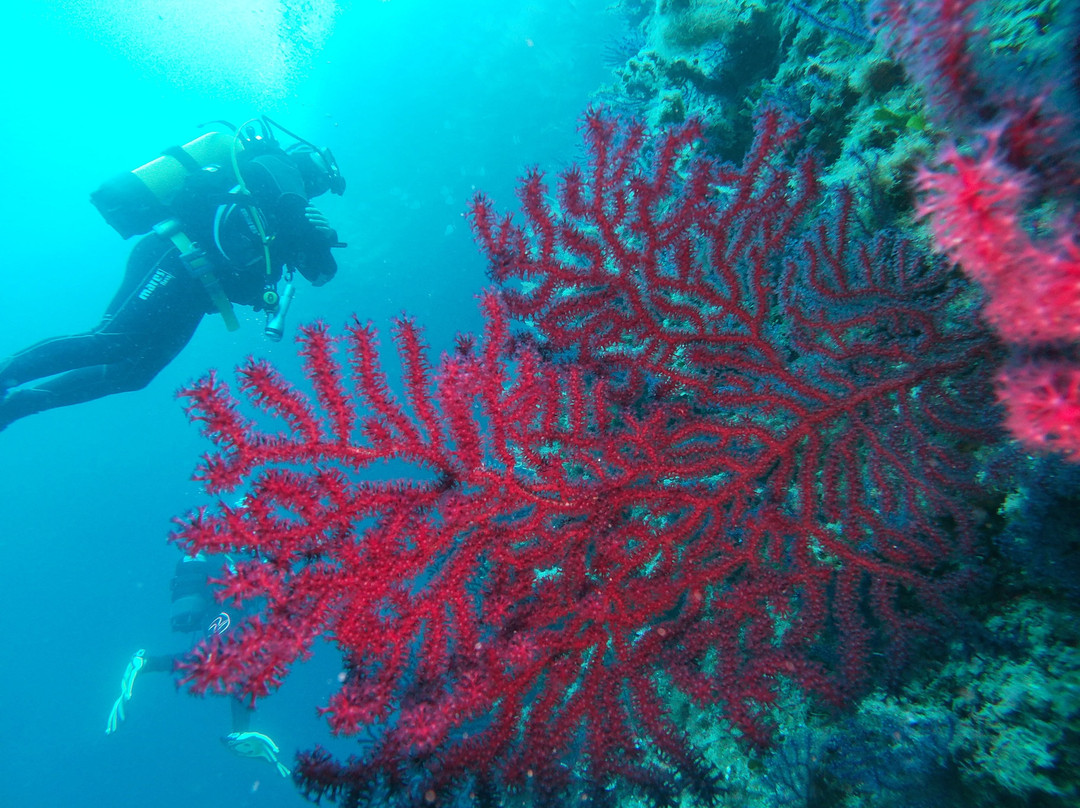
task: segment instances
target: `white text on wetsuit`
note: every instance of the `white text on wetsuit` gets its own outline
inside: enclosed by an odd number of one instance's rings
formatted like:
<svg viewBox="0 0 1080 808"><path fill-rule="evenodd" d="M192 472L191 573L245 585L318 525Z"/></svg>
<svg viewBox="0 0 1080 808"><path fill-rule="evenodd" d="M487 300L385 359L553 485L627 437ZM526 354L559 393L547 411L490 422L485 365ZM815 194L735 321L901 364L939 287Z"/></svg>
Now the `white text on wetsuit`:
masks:
<svg viewBox="0 0 1080 808"><path fill-rule="evenodd" d="M146 285L139 294L138 297L143 300L147 300L155 289L166 286L175 277L170 273L161 269L157 269Z"/></svg>

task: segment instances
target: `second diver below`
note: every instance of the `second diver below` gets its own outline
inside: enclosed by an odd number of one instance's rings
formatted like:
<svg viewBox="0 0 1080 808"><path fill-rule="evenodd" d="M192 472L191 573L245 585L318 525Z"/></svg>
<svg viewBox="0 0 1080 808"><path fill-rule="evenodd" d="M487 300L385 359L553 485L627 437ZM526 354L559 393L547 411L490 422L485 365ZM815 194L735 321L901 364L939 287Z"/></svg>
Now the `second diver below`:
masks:
<svg viewBox="0 0 1080 808"><path fill-rule="evenodd" d="M91 199L109 222L124 236L147 233L132 249L122 283L98 324L87 332L46 339L0 361L0 430L28 415L145 387L187 344L205 314L220 313L231 331L238 326L232 303L268 312L267 336L281 338L273 316L287 308L294 269L317 287L333 278L338 267L330 249L343 246L323 214L310 205L310 200L328 191L341 195L346 186L331 153L287 132L296 142L284 149L274 136L268 118L247 123L233 135L217 131L167 151L154 161L103 186Z"/></svg>
<svg viewBox="0 0 1080 808"><path fill-rule="evenodd" d="M171 627L176 632L209 638L224 635L239 616L222 610L216 599L211 579L220 572L220 566L200 554L192 557L185 557L178 563L171 585L172 592ZM230 698L232 720L231 731L221 739L227 748L239 756L263 759L273 765L282 777L288 777L291 773L288 767L278 759L280 748L267 734L249 729L255 707L237 694ZM124 672L120 687L120 694L111 707L105 732L108 736L116 733L126 718L125 706L131 701L135 682L140 673L174 673L186 654L149 655L145 649L140 649L133 655Z"/></svg>

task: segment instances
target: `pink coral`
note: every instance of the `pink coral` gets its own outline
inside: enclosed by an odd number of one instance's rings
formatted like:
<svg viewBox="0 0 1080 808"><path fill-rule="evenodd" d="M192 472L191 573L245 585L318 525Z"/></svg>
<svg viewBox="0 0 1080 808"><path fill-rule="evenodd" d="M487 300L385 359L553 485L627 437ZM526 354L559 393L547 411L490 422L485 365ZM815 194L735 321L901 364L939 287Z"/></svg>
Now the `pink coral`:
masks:
<svg viewBox="0 0 1080 808"><path fill-rule="evenodd" d="M999 375L999 396L1010 412L1006 423L1019 442L1030 451L1058 450L1071 460L1080 460L1073 448L1074 414L1080 407L1076 387L1066 381L1077 374L1080 345L1080 247L1077 242L1075 211L1080 172L1076 162L1076 86L1066 78L1075 71L1075 49L1058 45L1042 53L1012 57L1001 49L992 53L987 30L975 21L979 14L991 14L995 7L980 0L877 0L878 20L893 50L924 90L931 112L947 126L953 139L943 146L932 166L921 169L917 180L922 197L917 209L928 223L939 249L961 265L988 293L984 314L1013 354ZM1032 216L1035 204L1063 211L1050 236L1040 237Z"/></svg>
<svg viewBox="0 0 1080 808"><path fill-rule="evenodd" d="M999 392L1008 409L1007 426L1016 438L1033 449L1058 451L1071 460L1080 460L1080 367L1070 363L1046 361L1034 361L1014 367L1007 367L999 375Z"/></svg>
<svg viewBox="0 0 1080 808"><path fill-rule="evenodd" d="M936 167L921 170L917 181L924 194L919 209L933 232L937 245L983 286L988 296L984 315L1017 354L999 373L998 396L1008 409L1007 426L1017 440L1031 451L1057 450L1070 460L1080 460L1077 415L1080 411L1080 388L1073 382L1080 374L1080 367L1069 359L1080 336L1080 251L1071 232L1063 227L1052 241L1035 241L1024 224L1025 176L999 158L995 134L978 156L961 153L955 146L944 149ZM1057 356L1054 360L1031 359L1033 351Z"/></svg>
<svg viewBox="0 0 1080 808"><path fill-rule="evenodd" d="M1064 229L1053 241L1035 242L1024 226L1025 176L996 157L996 137L978 156L963 154L955 147L948 148L939 156L937 168L920 170L917 183L924 194L918 210L926 219L940 248L983 285L989 296L984 314L1006 341L1029 345L1050 342L1071 342L1080 339L1080 251L1071 233Z"/></svg>

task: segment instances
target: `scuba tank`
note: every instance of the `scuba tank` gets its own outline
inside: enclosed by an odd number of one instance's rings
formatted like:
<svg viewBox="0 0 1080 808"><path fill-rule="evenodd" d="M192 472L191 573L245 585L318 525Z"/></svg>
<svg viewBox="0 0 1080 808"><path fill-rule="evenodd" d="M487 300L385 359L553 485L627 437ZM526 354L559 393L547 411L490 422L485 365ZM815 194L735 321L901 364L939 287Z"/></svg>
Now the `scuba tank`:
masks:
<svg viewBox="0 0 1080 808"><path fill-rule="evenodd" d="M90 195L91 201L108 223L124 238L147 233L157 224L178 216L175 206L183 192L193 183L198 189L211 185L223 194L238 185L243 193L247 192L244 177L239 175L239 156L246 152L245 157L276 152L288 156L306 184L310 184L308 196L328 190L339 195L345 191L345 181L329 149L322 149L264 116L251 119L238 127L226 121L211 121L223 126L226 131L210 131L182 145L169 147L158 157L132 170L112 177ZM281 146L274 133L275 128L296 141L287 151Z"/></svg>
<svg viewBox="0 0 1080 808"><path fill-rule="evenodd" d="M229 133L214 131L205 134L181 146L170 147L155 159L133 170L112 177L91 194L91 201L108 223L124 238L147 233L157 224L173 215L171 206L192 177L207 169L217 174L223 174L222 184L228 187L236 183L233 158L234 150L243 151L244 143Z"/></svg>

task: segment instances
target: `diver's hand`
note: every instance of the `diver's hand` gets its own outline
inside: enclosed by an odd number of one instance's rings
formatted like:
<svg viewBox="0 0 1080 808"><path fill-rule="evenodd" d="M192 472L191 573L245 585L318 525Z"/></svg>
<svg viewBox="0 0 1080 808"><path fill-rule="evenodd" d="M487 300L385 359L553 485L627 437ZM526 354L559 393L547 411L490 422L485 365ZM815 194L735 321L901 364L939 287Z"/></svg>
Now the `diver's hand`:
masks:
<svg viewBox="0 0 1080 808"><path fill-rule="evenodd" d="M305 209L305 217L319 235L329 242L337 242L337 235L324 214L314 207L309 205Z"/></svg>
<svg viewBox="0 0 1080 808"><path fill-rule="evenodd" d="M235 753L242 756L256 758L262 758L275 765L277 770L282 777L288 777L291 773L288 767L278 760L277 755L280 749L268 736L257 732L246 731L244 732L234 732L222 739L226 746Z"/></svg>
<svg viewBox="0 0 1080 808"><path fill-rule="evenodd" d="M114 703L111 709L107 723L106 734L112 734L118 729L119 725L125 718L123 704L131 699L133 686L138 673L145 664L145 649L140 649L133 656L126 668L121 683L121 694Z"/></svg>

